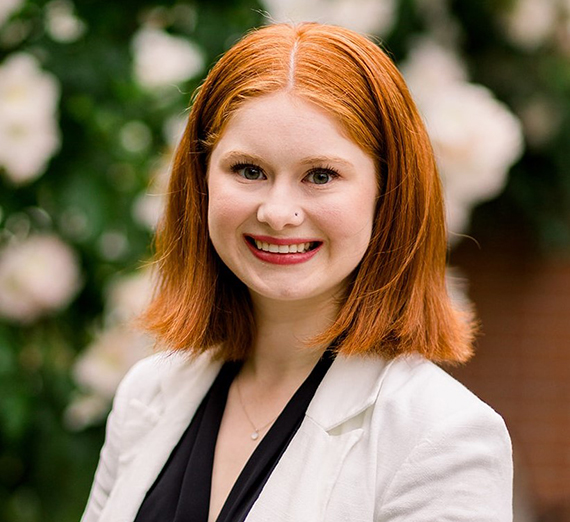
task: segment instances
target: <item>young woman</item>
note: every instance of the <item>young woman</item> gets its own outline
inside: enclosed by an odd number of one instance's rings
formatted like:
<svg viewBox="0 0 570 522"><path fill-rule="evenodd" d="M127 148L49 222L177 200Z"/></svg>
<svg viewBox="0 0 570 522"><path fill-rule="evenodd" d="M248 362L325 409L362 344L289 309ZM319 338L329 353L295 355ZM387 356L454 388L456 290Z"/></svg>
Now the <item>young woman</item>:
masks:
<svg viewBox="0 0 570 522"><path fill-rule="evenodd" d="M463 362L471 355L471 317L454 310L445 289L446 238L440 184L426 131L401 76L386 55L371 41L346 29L315 24L269 26L250 33L221 58L198 91L173 166L167 209L157 237L157 264L161 281L144 322L170 350L136 364L118 389L84 522L126 521L295 521L511 521L511 452L508 434L500 417L433 362Z"/></svg>

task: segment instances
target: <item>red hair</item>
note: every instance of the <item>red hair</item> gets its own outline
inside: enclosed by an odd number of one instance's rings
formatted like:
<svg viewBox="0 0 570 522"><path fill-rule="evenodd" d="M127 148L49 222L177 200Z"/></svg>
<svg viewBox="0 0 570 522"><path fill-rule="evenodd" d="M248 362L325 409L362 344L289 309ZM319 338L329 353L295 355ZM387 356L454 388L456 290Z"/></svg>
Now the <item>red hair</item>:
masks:
<svg viewBox="0 0 570 522"><path fill-rule="evenodd" d="M208 157L233 113L249 99L285 90L315 104L336 117L351 138L376 161L380 191L371 242L352 279L334 324L312 341L316 344L338 341L337 350L345 355L374 354L390 358L415 351L434 361L463 362L470 357L473 325L469 312L455 310L446 291L445 272L447 245L441 187L428 135L402 77L387 55L372 41L348 29L312 23L298 25L278 24L252 31L226 53L211 70L194 98L186 130L176 153L170 183L167 207L156 237L159 285L154 299L143 318L146 327L170 348L198 353L215 348L217 356L227 360L246 358L255 337L256 329L248 290L225 266L215 252L208 235L207 218L208 196L206 178Z"/></svg>

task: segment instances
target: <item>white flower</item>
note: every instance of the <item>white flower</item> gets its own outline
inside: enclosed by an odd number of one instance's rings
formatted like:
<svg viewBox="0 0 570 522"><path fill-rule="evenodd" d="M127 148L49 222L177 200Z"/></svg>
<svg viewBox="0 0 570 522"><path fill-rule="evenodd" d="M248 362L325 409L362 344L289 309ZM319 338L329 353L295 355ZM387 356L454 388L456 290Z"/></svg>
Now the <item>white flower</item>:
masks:
<svg viewBox="0 0 570 522"><path fill-rule="evenodd" d="M85 23L75 15L73 3L66 0L53 0L46 5L46 29L53 40L63 43L69 43L75 41L85 33L86 29Z"/></svg>
<svg viewBox="0 0 570 522"><path fill-rule="evenodd" d="M522 153L523 148L522 131L520 123L504 104L495 99L492 93L485 87L469 83L465 80L466 74L456 58L447 50L440 48L434 42L424 41L425 46L415 47L403 68L407 81L423 116L433 144L445 191L448 225L451 232L450 241L454 240L454 233L461 233L466 229L472 208L478 203L496 196L504 187L509 169Z"/></svg>
<svg viewBox="0 0 570 522"><path fill-rule="evenodd" d="M101 334L78 358L72 372L76 382L90 392L101 397L109 402L114 395L118 385L130 367L136 362L151 353L152 341L149 336L123 327L116 327Z"/></svg>
<svg viewBox="0 0 570 522"><path fill-rule="evenodd" d="M59 88L57 82L53 76L41 70L35 58L25 53L17 53L9 57L0 68L0 168L4 168L6 176L14 183L19 184L31 181L43 173L49 160L60 146L60 136L57 124L56 113L59 96Z"/></svg>
<svg viewBox="0 0 570 522"><path fill-rule="evenodd" d="M31 322L44 315L67 306L80 288L80 274L76 256L72 249L55 236L45 235L37 235L20 242L8 244L0 253L0 315L14 321L25 323Z"/></svg>
<svg viewBox="0 0 570 522"><path fill-rule="evenodd" d="M150 90L183 82L199 74L205 66L201 51L197 45L184 38L172 36L161 30L145 27L135 34L132 44L134 59L134 73L137 80L142 86Z"/></svg>
<svg viewBox="0 0 570 522"><path fill-rule="evenodd" d="M468 78L467 70L456 53L441 46L436 42L428 38L422 38L415 41L407 59L400 67L408 85L418 103L424 96L429 99L432 93L444 88L451 83L466 82Z"/></svg>
<svg viewBox="0 0 570 522"><path fill-rule="evenodd" d="M113 323L127 323L141 314L148 304L150 300L154 286L150 269L143 269L127 276L124 276L112 282L107 289L106 293L107 297L107 314Z"/></svg>
<svg viewBox="0 0 570 522"><path fill-rule="evenodd" d="M129 323L143 311L150 299L153 286L150 270L145 269L113 281L106 290L105 322L107 327L77 359L72 371L75 381L88 393L79 398L70 405L66 414L66 419L71 427L79 429L98 420L102 408L95 398L99 398L108 404L114 395L117 387L124 375L133 364L151 353L154 342L151 337L144 333L133 329Z"/></svg>
<svg viewBox="0 0 570 522"><path fill-rule="evenodd" d="M478 203L492 198L502 191L506 183L508 172L511 166L520 156L523 149L521 124L504 105L495 99L489 90L481 86L466 83L451 85L437 93L433 93L432 99L421 106L434 147L444 187L448 212L448 225L451 233L462 233L467 226L470 211Z"/></svg>
<svg viewBox="0 0 570 522"><path fill-rule="evenodd" d="M0 3L0 28L6 20L22 6L24 0L2 0Z"/></svg>
<svg viewBox="0 0 570 522"><path fill-rule="evenodd" d="M168 153L159 159L157 167L154 171L149 189L137 196L133 204L132 213L134 220L149 230L155 230L159 221L163 214L166 202L172 157L172 153ZM178 133L173 131L168 140L172 145L179 138Z"/></svg>
<svg viewBox="0 0 570 522"><path fill-rule="evenodd" d="M59 96L59 84L54 76L41 70L37 61L33 56L25 53L14 53L8 57L0 67L0 121L7 120L31 120L51 118L56 113Z"/></svg>
<svg viewBox="0 0 570 522"><path fill-rule="evenodd" d="M495 99L490 91L482 86L464 83L452 85L434 94L430 101L423 104L422 109L435 150L447 194L459 201L467 203L483 201L496 195L503 189L510 166L520 157L522 150L522 135L520 123L504 105Z"/></svg>
<svg viewBox="0 0 570 522"><path fill-rule="evenodd" d="M183 134L187 124L188 118L186 114L172 116L167 119L163 125L163 135L165 139L168 146L172 149L176 148Z"/></svg>
<svg viewBox="0 0 570 522"><path fill-rule="evenodd" d="M33 180L43 173L51 156L59 147L60 143L58 130L53 121L39 120L34 124L15 120L4 120L0 122L0 163L6 170L7 175L14 184L22 184Z"/></svg>
<svg viewBox="0 0 570 522"><path fill-rule="evenodd" d="M357 4L352 0L262 0L262 2L275 22L295 22L312 21L343 26L362 33L386 34L393 25L395 14L395 0L360 0Z"/></svg>
<svg viewBox="0 0 570 522"><path fill-rule="evenodd" d="M532 50L538 48L554 34L558 21L559 11L558 0L518 0L513 3L511 8L504 18L506 34L513 42L526 49Z"/></svg>
<svg viewBox="0 0 570 522"><path fill-rule="evenodd" d="M132 212L133 217L136 221L138 223L150 231L156 230L159 221L163 214L166 202L166 197L162 194L145 192L136 197L133 203Z"/></svg>

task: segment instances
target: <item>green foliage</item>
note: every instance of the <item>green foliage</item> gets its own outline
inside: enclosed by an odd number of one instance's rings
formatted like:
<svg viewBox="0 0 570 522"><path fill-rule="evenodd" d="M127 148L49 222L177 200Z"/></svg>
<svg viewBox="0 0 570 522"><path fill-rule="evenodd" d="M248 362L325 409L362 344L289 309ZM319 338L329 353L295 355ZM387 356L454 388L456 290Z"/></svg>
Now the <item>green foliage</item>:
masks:
<svg viewBox="0 0 570 522"><path fill-rule="evenodd" d="M257 0L204 0L189 2L142 0L105 1L77 0L74 6L77 17L85 23L85 32L71 41L57 41L46 29L47 13L55 4L46 0L27 0L0 29L0 63L20 50L35 56L43 69L56 77L61 89L58 119L62 137L61 147L42 176L27 184L16 185L0 174L0 249L14 239L40 232L52 233L64 239L77 252L82 272L82 289L68 309L54 312L23 326L0 318L0 520L8 522L69 522L78 520L86 500L104 433L102 422L78 432L70 431L64 413L78 390L70 372L77 357L94 338L101 325L107 285L118 275L135 271L150 255L151 231L134 216L134 203L147 189L161 161L169 155L163 125L170 117L182 115L198 82L215 60L248 29L268 22ZM554 106L559 123L553 135L540 144L531 144L522 160L512 169L508 185L500 197L480 207L475 214L474 225L478 235L497 232L514 224L525 229L534 244L546 251L570 248L570 70L568 55L548 44L526 51L506 40L501 22L504 12L516 0L456 0L449 3L460 30L461 53L467 62L473 81L486 85L515 112L538 95ZM197 43L204 55L204 70L191 80L155 91L145 89L133 76L133 37L144 23ZM415 37L431 30L416 0L397 1L396 22L382 42L396 60L404 60Z"/></svg>
<svg viewBox="0 0 570 522"><path fill-rule="evenodd" d="M102 424L77 432L69 431L63 415L77 389L69 372L77 355L93 339L102 315L105 288L114 276L136 269L148 258L151 232L133 217L133 201L145 192L162 156L168 152L162 125L167 118L183 114L200 77L157 93L145 90L133 79L131 39L146 18L166 19L164 29L174 35L186 37L199 44L205 55L205 64L209 64L248 28L261 22L258 6L254 1L231 2L207 1L185 4L185 10L173 2L124 1L120 2L79 1L75 4L76 14L86 25L85 34L69 44L53 40L45 29L47 1L29 0L3 28L21 36L15 40L0 33L0 63L14 52L24 51L37 57L43 69L54 74L60 84L59 124L63 138L59 153L52 160L46 173L33 182L18 187L0 175L0 247L13 238L36 232L54 232L74 247L80 258L83 282L82 290L70 308L23 326L0 320L0 520L7 522L77 522L85 504L105 431ZM104 252L102 240L108 232L118 233L127 243L119 252ZM144 145L129 149L123 145L129 128L135 135Z"/></svg>
<svg viewBox="0 0 570 522"><path fill-rule="evenodd" d="M479 207L474 213L472 229L475 235L505 235L514 230L524 235L530 250L547 255L553 252L566 254L570 252L570 131L570 67L569 52L551 40L532 48L522 48L505 39L503 17L507 9L516 4L516 0L473 2L454 0L453 9L463 28L463 50L474 81L487 86L504 102L522 115L525 106L536 100L546 101L552 109L551 118L554 122L555 133L542 143L529 143L524 157L511 171L507 187L498 198ZM564 20L561 14L558 21Z"/></svg>

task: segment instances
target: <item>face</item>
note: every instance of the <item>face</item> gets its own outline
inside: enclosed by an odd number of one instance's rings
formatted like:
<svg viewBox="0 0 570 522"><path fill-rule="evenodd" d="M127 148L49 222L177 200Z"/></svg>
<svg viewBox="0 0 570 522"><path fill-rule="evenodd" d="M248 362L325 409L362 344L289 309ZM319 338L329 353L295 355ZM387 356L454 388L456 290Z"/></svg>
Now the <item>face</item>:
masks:
<svg viewBox="0 0 570 522"><path fill-rule="evenodd" d="M287 93L278 93L253 99L245 103L231 118L211 154L208 170L209 208L209 231L212 242L221 259L255 296L281 300L330 299L344 290L349 277L361 260L369 244L377 195L377 178L373 159L348 137L338 122L318 106Z"/></svg>

